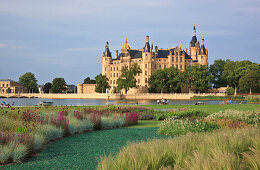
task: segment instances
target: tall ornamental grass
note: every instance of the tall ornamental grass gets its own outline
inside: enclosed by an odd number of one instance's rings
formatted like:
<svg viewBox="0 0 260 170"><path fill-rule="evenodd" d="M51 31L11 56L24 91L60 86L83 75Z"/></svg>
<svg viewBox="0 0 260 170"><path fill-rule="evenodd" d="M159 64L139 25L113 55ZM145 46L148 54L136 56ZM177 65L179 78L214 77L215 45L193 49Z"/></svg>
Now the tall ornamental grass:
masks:
<svg viewBox="0 0 260 170"><path fill-rule="evenodd" d="M71 134L80 133L84 132L85 131L89 131L93 130L93 125L88 119L84 119L80 120L75 117L71 116L70 115L68 119L70 123L70 125L69 130Z"/></svg>
<svg viewBox="0 0 260 170"><path fill-rule="evenodd" d="M218 119L228 119L236 121L244 122L251 125L258 126L260 125L260 112L249 111L245 111L233 110L229 109L229 110L220 111L212 114L206 117L205 120L206 121L214 121Z"/></svg>
<svg viewBox="0 0 260 170"><path fill-rule="evenodd" d="M104 129L110 129L118 127L121 127L125 125L126 121L126 117L124 115L114 114L110 116L102 116L101 119L101 128Z"/></svg>
<svg viewBox="0 0 260 170"><path fill-rule="evenodd" d="M167 135L171 136L180 135L184 135L188 133L189 132L202 132L213 131L214 129L218 129L218 126L215 124L207 122L205 122L197 120L181 119L177 119L174 117L167 119L160 123L159 126L158 133Z"/></svg>
<svg viewBox="0 0 260 170"><path fill-rule="evenodd" d="M126 147L122 148L116 156L109 155L100 159L98 169L101 170L120 170L147 169L151 170L166 169L239 169L260 169L260 158L259 154L260 150L260 132L259 128L251 127L252 128L234 129L223 129L216 131L213 133L208 132L204 133L191 133L171 139L156 139L146 142L128 143Z"/></svg>

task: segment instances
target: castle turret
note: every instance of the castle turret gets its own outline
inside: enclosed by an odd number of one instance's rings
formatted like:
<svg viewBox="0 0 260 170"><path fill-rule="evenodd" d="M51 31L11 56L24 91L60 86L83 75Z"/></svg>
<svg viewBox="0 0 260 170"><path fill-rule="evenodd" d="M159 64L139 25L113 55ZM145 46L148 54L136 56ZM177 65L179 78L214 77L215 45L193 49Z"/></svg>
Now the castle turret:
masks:
<svg viewBox="0 0 260 170"><path fill-rule="evenodd" d="M198 55L200 47L199 42L198 43L196 35L196 31L195 24L193 30L193 35L192 39L189 44L189 54L193 60L198 60Z"/></svg>
<svg viewBox="0 0 260 170"><path fill-rule="evenodd" d="M150 50L149 37L147 33L146 39L146 43L144 48L144 52L150 52Z"/></svg>
<svg viewBox="0 0 260 170"><path fill-rule="evenodd" d="M109 68L112 61L112 55L109 49L109 42L107 41L106 43L105 50L102 55L102 75L106 75L107 77L106 73L108 73Z"/></svg>
<svg viewBox="0 0 260 170"><path fill-rule="evenodd" d="M205 47L204 43L204 39L202 36L201 45L201 46L199 50L198 61L198 63L204 65L208 65L208 60L207 62L208 58L208 51Z"/></svg>

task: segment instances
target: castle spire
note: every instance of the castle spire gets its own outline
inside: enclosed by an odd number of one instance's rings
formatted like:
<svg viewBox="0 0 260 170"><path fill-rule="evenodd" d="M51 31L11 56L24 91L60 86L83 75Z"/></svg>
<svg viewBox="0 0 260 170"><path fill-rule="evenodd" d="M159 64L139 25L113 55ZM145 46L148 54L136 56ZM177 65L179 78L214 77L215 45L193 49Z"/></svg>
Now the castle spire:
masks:
<svg viewBox="0 0 260 170"><path fill-rule="evenodd" d="M204 45L204 38L202 34L202 38L201 45Z"/></svg>
<svg viewBox="0 0 260 170"><path fill-rule="evenodd" d="M195 23L194 25L193 32L193 36L196 36L196 32Z"/></svg>
<svg viewBox="0 0 260 170"><path fill-rule="evenodd" d="M148 32L146 38L146 43L144 48L145 52L150 52L150 48L149 39Z"/></svg>
<svg viewBox="0 0 260 170"><path fill-rule="evenodd" d="M107 57L111 57L111 53L109 49L109 42L107 40L105 48L105 54Z"/></svg>
<svg viewBox="0 0 260 170"><path fill-rule="evenodd" d="M127 45L127 35L125 38L125 42Z"/></svg>

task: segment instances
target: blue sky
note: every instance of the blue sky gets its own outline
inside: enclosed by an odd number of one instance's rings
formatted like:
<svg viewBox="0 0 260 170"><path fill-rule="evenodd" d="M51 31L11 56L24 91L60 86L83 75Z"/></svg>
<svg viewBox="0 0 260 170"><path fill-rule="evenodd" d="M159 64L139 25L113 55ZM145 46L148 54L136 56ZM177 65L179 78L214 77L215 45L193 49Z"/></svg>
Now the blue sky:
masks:
<svg viewBox="0 0 260 170"><path fill-rule="evenodd" d="M260 63L260 52L259 48L260 36L260 0L199 0L193 1L184 0L180 1L172 0L98 0L96 1L90 0L0 0L0 79L10 78L16 80L26 72L31 72L35 74L39 84L50 82L57 77L63 77L68 84L75 84L82 83L85 77L94 77L101 72L101 55L104 50L106 41L109 41L113 57L117 48L119 51L126 35L131 46L136 49L144 46L146 33L149 33L150 41L162 48L167 48L176 46L181 44L182 48L188 48L188 44L192 37L192 33L193 25L196 24L197 32L197 37L200 41L203 34L205 40L205 44L209 52L209 61L211 65L216 59L249 60L255 62Z"/></svg>

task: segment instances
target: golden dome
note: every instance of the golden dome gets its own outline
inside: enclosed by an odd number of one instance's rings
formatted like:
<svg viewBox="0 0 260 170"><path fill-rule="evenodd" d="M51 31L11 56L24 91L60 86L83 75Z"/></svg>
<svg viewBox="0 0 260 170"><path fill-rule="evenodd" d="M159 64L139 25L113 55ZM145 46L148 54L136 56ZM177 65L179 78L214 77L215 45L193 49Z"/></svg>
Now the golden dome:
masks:
<svg viewBox="0 0 260 170"><path fill-rule="evenodd" d="M122 46L121 48L121 52L123 50L130 50L131 48L131 47L127 42L127 37L125 38L125 42Z"/></svg>

